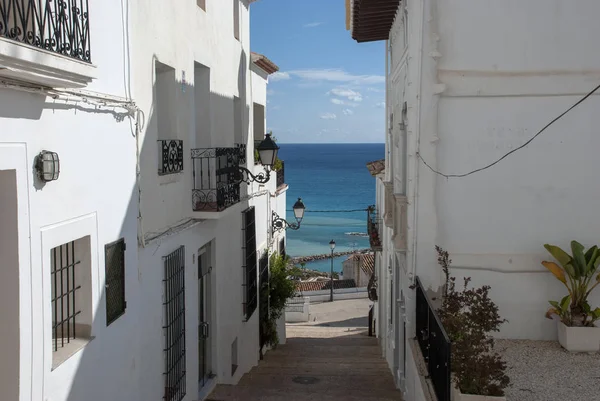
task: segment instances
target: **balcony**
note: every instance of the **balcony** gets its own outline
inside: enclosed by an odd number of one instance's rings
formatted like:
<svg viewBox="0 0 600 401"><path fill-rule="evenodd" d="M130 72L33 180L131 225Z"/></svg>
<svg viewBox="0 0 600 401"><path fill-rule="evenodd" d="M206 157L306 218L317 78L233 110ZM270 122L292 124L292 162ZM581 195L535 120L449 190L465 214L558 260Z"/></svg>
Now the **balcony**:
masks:
<svg viewBox="0 0 600 401"><path fill-rule="evenodd" d="M368 209L367 230L369 237L370 246L373 251L382 251L382 243L380 235L381 219L377 216L379 216L377 211L374 206L370 206Z"/></svg>
<svg viewBox="0 0 600 401"><path fill-rule="evenodd" d="M240 184L237 179L239 175L238 170L240 159L245 159L245 147L243 151L241 146L231 148L200 148L191 150L193 183L192 196L192 207L195 212L220 212L240 202Z"/></svg>
<svg viewBox="0 0 600 401"><path fill-rule="evenodd" d="M71 0L67 1L53 0L1 0L0 5L0 61L2 76L53 86L70 87L83 87L92 80L91 52L88 5L88 0Z"/></svg>
<svg viewBox="0 0 600 401"><path fill-rule="evenodd" d="M277 190L285 185L286 185L285 180L285 164L283 160L281 162L281 166L276 172L276 184Z"/></svg>

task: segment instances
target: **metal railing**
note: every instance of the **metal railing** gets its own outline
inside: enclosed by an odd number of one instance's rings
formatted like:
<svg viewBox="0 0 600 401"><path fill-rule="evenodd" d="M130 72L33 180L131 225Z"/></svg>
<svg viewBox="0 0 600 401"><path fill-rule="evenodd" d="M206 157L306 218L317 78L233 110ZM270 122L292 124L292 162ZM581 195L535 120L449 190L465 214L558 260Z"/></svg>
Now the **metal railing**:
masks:
<svg viewBox="0 0 600 401"><path fill-rule="evenodd" d="M277 177L276 180L277 188L281 187L281 186L285 185L285 173L284 168L285 164L283 160L281 162L281 168L275 172Z"/></svg>
<svg viewBox="0 0 600 401"><path fill-rule="evenodd" d="M380 234L381 220L379 217L378 211L375 208L375 206L369 206L368 210L367 226L367 230L369 238L370 246L373 251L382 251L382 243Z"/></svg>
<svg viewBox="0 0 600 401"><path fill-rule="evenodd" d="M10 40L86 62L91 63L89 27L88 0L0 0L0 37L4 37Z"/></svg>
<svg viewBox="0 0 600 401"><path fill-rule="evenodd" d="M238 169L240 161L241 148L235 147L233 148L200 148L191 150L193 183L192 196L192 207L194 211L215 211L220 212L231 206L240 202L240 183L235 179L239 174Z"/></svg>
<svg viewBox="0 0 600 401"><path fill-rule="evenodd" d="M158 140L159 147L158 151L159 162L158 175L165 175L174 174L182 172L184 167L183 156L183 140Z"/></svg>
<svg viewBox="0 0 600 401"><path fill-rule="evenodd" d="M438 401L450 401L451 393L451 342L419 278L417 276L416 295L416 329L419 346L428 368L428 372L438 399Z"/></svg>

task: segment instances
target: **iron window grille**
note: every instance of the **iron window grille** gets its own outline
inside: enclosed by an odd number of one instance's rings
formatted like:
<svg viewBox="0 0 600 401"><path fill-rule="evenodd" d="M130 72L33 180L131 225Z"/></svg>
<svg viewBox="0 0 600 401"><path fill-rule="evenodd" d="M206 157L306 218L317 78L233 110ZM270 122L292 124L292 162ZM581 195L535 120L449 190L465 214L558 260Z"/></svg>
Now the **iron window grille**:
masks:
<svg viewBox="0 0 600 401"><path fill-rule="evenodd" d="M81 289L81 285L77 285L75 269L81 262L75 259L75 242L72 241L59 246L51 250L51 296L53 319L52 333L53 343L53 351L55 352L64 347L77 337L76 329L77 327L77 316L81 314L81 310L78 309L76 303L76 292Z"/></svg>
<svg viewBox="0 0 600 401"><path fill-rule="evenodd" d="M285 163L282 159L281 163L281 167L276 171L276 187L279 188L284 185L285 185Z"/></svg>
<svg viewBox="0 0 600 401"><path fill-rule="evenodd" d="M185 336L185 248L182 246L172 253L163 258L164 264L164 339L165 386L164 401L181 401L186 394L186 359Z"/></svg>
<svg viewBox="0 0 600 401"><path fill-rule="evenodd" d="M417 276L416 295L416 331L418 343L426 363L429 375L431 379L436 394L439 401L451 401L451 342L435 310L431 301L427 295L425 288Z"/></svg>
<svg viewBox="0 0 600 401"><path fill-rule="evenodd" d="M183 140L158 140L159 144L159 153L160 161L158 173L160 175L165 175L174 174L182 172L184 168L183 155Z"/></svg>
<svg viewBox="0 0 600 401"><path fill-rule="evenodd" d="M243 247L245 265L243 267L244 276L243 285L244 290L243 297L243 312L246 322L250 319L257 307L257 298L258 294L257 281L257 265L256 244L255 207L250 207L242 213L243 223L242 221L244 238Z"/></svg>
<svg viewBox="0 0 600 401"><path fill-rule="evenodd" d="M126 245L124 239L121 239L105 246L105 284L106 314L107 326L116 320L125 313L126 306L125 293L125 255Z"/></svg>
<svg viewBox="0 0 600 401"><path fill-rule="evenodd" d="M76 59L91 64L88 4L88 0L0 0L0 37L4 37L10 40Z"/></svg>
<svg viewBox="0 0 600 401"><path fill-rule="evenodd" d="M281 238L279 242L279 254L283 257L285 258L286 256L285 239L286 238Z"/></svg>
<svg viewBox="0 0 600 401"><path fill-rule="evenodd" d="M242 165L246 165L247 163L247 152L246 154L247 149L247 145L245 144L236 144L235 146L239 153L239 164Z"/></svg>
<svg viewBox="0 0 600 401"><path fill-rule="evenodd" d="M239 150L242 148L199 148L191 150L193 183L192 198L192 206L194 211L213 211L220 212L231 206L240 202L240 184L236 182L236 177L240 163L240 155L246 153Z"/></svg>

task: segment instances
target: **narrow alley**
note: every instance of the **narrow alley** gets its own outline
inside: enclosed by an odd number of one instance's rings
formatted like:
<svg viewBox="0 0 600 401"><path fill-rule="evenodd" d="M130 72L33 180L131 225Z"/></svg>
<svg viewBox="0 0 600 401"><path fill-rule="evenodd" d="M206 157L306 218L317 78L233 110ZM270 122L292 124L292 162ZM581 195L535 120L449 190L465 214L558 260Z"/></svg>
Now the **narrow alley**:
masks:
<svg viewBox="0 0 600 401"><path fill-rule="evenodd" d="M287 324L287 342L266 353L265 358L234 386L219 385L211 395L207 401L311 401L315 400L324 401L342 400L347 401L396 401L401 400L400 392L395 388L391 373L382 357L376 338L367 336L367 318L370 302L366 299L360 299L317 304L311 304L311 323Z"/></svg>

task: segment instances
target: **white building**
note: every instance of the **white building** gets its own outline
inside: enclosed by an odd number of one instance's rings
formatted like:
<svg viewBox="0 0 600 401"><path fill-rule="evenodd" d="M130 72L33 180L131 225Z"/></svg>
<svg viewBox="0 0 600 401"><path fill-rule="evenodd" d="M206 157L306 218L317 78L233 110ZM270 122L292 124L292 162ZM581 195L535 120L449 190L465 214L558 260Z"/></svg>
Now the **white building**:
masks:
<svg viewBox="0 0 600 401"><path fill-rule="evenodd" d="M385 40L387 95L386 164L377 173L377 199L383 250L377 254L376 271L378 275L378 331L386 357L408 401L416 398L417 381L411 352L415 334L415 292L411 287L418 276L425 286L436 291L444 281L434 248L437 244L449 252L453 262L452 276L472 276L473 285L491 284L491 296L508 322L503 325L499 337L556 340L556 324L543 316L549 300L564 297L565 289L539 263L549 257L542 245L549 242L566 248L573 238L589 246L599 242L594 200L600 192L593 168L600 143L595 118L600 101L593 95L542 133L534 142L488 168L462 177L455 177L486 166L522 145L600 83L600 54L589 51L600 31L593 17L600 12L600 2L585 0L567 5L558 1L540 1L395 0L385 3L369 0L347 0L347 27L358 42ZM596 305L600 303L598 293L590 300Z"/></svg>
<svg viewBox="0 0 600 401"><path fill-rule="evenodd" d="M343 279L352 279L355 281L356 287L367 287L370 279L374 272L374 253L357 253L349 256L346 260L342 262L343 274Z"/></svg>
<svg viewBox="0 0 600 401"><path fill-rule="evenodd" d="M272 213L285 217L285 185L279 172L272 172L266 185L236 183L238 165L245 166L255 175L266 170L253 162L254 140L264 139L267 76L278 68L262 55L251 56L249 45L249 1L190 1L175 7L165 2L122 1L65 2L65 8L54 9L54 4L13 0L0 4L0 211L3 315L0 399L10 401L201 400L216 383L234 383L259 360L258 288L268 252L285 249L285 233L271 231ZM36 166L40 158L47 159L45 170ZM45 183L37 170L47 172ZM38 21L52 21L52 28Z"/></svg>

